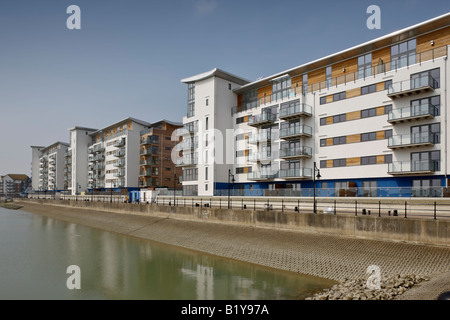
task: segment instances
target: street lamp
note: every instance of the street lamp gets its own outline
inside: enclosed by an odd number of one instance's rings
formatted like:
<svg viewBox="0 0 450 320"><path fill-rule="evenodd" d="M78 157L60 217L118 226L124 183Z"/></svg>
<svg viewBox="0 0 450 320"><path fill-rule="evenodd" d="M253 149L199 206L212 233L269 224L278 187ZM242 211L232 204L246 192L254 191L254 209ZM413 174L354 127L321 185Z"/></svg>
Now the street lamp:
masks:
<svg viewBox="0 0 450 320"><path fill-rule="evenodd" d="M234 188L234 183L235 181L234 176L235 175L231 174L231 169L229 169L228 178L228 209L230 209L230 177L233 184L233 190Z"/></svg>
<svg viewBox="0 0 450 320"><path fill-rule="evenodd" d="M316 215L317 212L316 201L316 176L318 180L319 179L321 178L320 171L317 167L316 162L314 162L313 182L314 186L314 192L313 207L313 211ZM317 177L316 174L316 170L317 172Z"/></svg>
<svg viewBox="0 0 450 320"><path fill-rule="evenodd" d="M174 172L174 207L176 203L176 172Z"/></svg>

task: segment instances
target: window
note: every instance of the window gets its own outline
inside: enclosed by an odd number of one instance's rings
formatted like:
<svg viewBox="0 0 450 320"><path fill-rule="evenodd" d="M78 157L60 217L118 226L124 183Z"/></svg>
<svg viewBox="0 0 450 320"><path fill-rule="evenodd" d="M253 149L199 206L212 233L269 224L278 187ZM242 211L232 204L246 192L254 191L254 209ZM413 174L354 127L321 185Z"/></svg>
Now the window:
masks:
<svg viewBox="0 0 450 320"><path fill-rule="evenodd" d="M366 157L361 157L361 165L369 165L376 164L376 156L364 156Z"/></svg>
<svg viewBox="0 0 450 320"><path fill-rule="evenodd" d="M228 90L231 90L231 83L228 83Z"/></svg>
<svg viewBox="0 0 450 320"><path fill-rule="evenodd" d="M411 40L407 41L391 46L391 68L392 70L410 65L416 63L416 38Z"/></svg>
<svg viewBox="0 0 450 320"><path fill-rule="evenodd" d="M191 117L195 115L195 84L193 83L189 83L188 86L188 108L187 117Z"/></svg>
<svg viewBox="0 0 450 320"><path fill-rule="evenodd" d="M376 132L371 132L369 133L365 133L361 134L361 141L369 141L376 140Z"/></svg>
<svg viewBox="0 0 450 320"><path fill-rule="evenodd" d="M206 117L205 122L205 130L208 130L209 128L209 119L210 118Z"/></svg>
<svg viewBox="0 0 450 320"><path fill-rule="evenodd" d="M333 67L330 66L326 67L326 86L328 89L331 85L332 83L332 68Z"/></svg>
<svg viewBox="0 0 450 320"><path fill-rule="evenodd" d="M440 86L440 70L441 69L438 68L430 70L424 72L416 73L411 75L411 88L416 88L428 85L434 88L439 88Z"/></svg>
<svg viewBox="0 0 450 320"><path fill-rule="evenodd" d="M285 77L283 78L277 79L272 81L272 96L273 100L283 99L284 98L288 97L291 89L291 81L290 77Z"/></svg>
<svg viewBox="0 0 450 320"><path fill-rule="evenodd" d="M361 87L361 95L363 95L371 93L376 92L376 84L372 84L372 85Z"/></svg>
<svg viewBox="0 0 450 320"><path fill-rule="evenodd" d="M384 90L388 90L391 85L392 87L392 80L388 80L384 82Z"/></svg>
<svg viewBox="0 0 450 320"><path fill-rule="evenodd" d="M428 98L413 100L411 102L411 110L413 114L419 114L422 112L431 112L429 113L435 116L439 116L440 114L440 96L435 96L433 97Z"/></svg>
<svg viewBox="0 0 450 320"><path fill-rule="evenodd" d="M183 172L183 176L182 180L185 181L194 181L198 180L198 169L196 168L192 169L184 169Z"/></svg>
<svg viewBox="0 0 450 320"><path fill-rule="evenodd" d="M320 142L320 146L322 147L326 146L326 139L321 139Z"/></svg>
<svg viewBox="0 0 450 320"><path fill-rule="evenodd" d="M392 129L388 129L390 130L385 130L385 139L387 139L391 137L392 137L393 134L392 131L393 133Z"/></svg>
<svg viewBox="0 0 450 320"><path fill-rule="evenodd" d="M320 104L325 104L326 102L326 96L322 96L321 98L320 96Z"/></svg>
<svg viewBox="0 0 450 320"><path fill-rule="evenodd" d="M320 118L320 123L321 127L322 125L326 125L326 118Z"/></svg>
<svg viewBox="0 0 450 320"><path fill-rule="evenodd" d="M341 115L337 115L333 116L333 123L337 123L346 121L346 114L339 114Z"/></svg>
<svg viewBox="0 0 450 320"><path fill-rule="evenodd" d="M342 167L346 166L346 160L345 158L343 159L334 159L333 162L333 167Z"/></svg>
<svg viewBox="0 0 450 320"><path fill-rule="evenodd" d="M365 55L358 57L358 79L364 78L372 75L372 54L370 53Z"/></svg>
<svg viewBox="0 0 450 320"><path fill-rule="evenodd" d="M333 138L333 145L347 144L346 143L346 136L341 136L343 137L337 137Z"/></svg>
<svg viewBox="0 0 450 320"><path fill-rule="evenodd" d="M242 110L240 111L243 111L257 107L258 94L256 89L251 91L243 93L242 98Z"/></svg>
<svg viewBox="0 0 450 320"><path fill-rule="evenodd" d="M437 144L440 143L440 123L435 123L431 124L416 126L412 126L411 129L411 142L429 142Z"/></svg>
<svg viewBox="0 0 450 320"><path fill-rule="evenodd" d="M421 180L413 180L412 183L412 188L411 192L413 197L441 197L442 195L441 180L439 179L425 179Z"/></svg>
<svg viewBox="0 0 450 320"><path fill-rule="evenodd" d="M308 75L306 74L305 73L302 77L302 90L304 96L308 91Z"/></svg>
<svg viewBox="0 0 450 320"><path fill-rule="evenodd" d="M238 117L240 118L236 118L236 124L244 123L245 117Z"/></svg>
<svg viewBox="0 0 450 320"><path fill-rule="evenodd" d="M320 168L326 168L327 166L327 161L325 160L320 160Z"/></svg>
<svg viewBox="0 0 450 320"><path fill-rule="evenodd" d="M392 111L392 104L389 105L387 105L383 108L385 108L384 113L385 114L390 114L388 113Z"/></svg>
<svg viewBox="0 0 450 320"><path fill-rule="evenodd" d="M346 92L345 91L343 92L338 93L334 94L333 95L333 102L345 99L346 97Z"/></svg>
<svg viewBox="0 0 450 320"><path fill-rule="evenodd" d="M209 104L209 99L207 98L205 103L207 107Z"/></svg>
<svg viewBox="0 0 450 320"><path fill-rule="evenodd" d="M376 116L376 108L371 108L369 109L361 110L361 118L364 118Z"/></svg>
<svg viewBox="0 0 450 320"><path fill-rule="evenodd" d="M384 158L384 163L388 164L391 163L392 163L392 154L387 154L384 156L385 160Z"/></svg>
<svg viewBox="0 0 450 320"><path fill-rule="evenodd" d="M205 167L205 180L208 180L208 167Z"/></svg>
<svg viewBox="0 0 450 320"><path fill-rule="evenodd" d="M363 196L376 197L377 195L377 181L364 181L362 182Z"/></svg>

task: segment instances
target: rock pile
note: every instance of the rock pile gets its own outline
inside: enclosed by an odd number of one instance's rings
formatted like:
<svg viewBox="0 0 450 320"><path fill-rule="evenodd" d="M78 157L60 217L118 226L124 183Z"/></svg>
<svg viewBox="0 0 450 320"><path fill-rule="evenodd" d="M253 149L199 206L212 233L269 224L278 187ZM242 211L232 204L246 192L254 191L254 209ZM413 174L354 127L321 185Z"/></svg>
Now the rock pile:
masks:
<svg viewBox="0 0 450 320"><path fill-rule="evenodd" d="M415 285L423 281L428 281L430 277L421 275L406 275L402 274L389 277L382 277L380 285L380 289L372 289L367 286L367 279L350 280L346 278L342 283L335 285L329 289L326 289L322 292L318 293L313 296L305 299L308 300L392 300L397 296L402 294L407 290L411 288Z"/></svg>

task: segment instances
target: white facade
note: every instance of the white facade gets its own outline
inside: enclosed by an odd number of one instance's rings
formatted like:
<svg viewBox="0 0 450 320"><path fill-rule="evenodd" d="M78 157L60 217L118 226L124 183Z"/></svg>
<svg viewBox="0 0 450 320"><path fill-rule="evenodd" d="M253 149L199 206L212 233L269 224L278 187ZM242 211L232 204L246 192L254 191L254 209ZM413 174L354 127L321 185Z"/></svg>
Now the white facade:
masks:
<svg viewBox="0 0 450 320"><path fill-rule="evenodd" d="M64 190L64 180L65 154L69 146L69 144L61 142L57 142L49 146L41 149L37 147L32 147L33 155L32 172L34 173L37 167L38 169L38 188L35 189L35 177L33 177L33 190L46 191L59 191ZM36 152L38 152L39 157L38 161Z"/></svg>
<svg viewBox="0 0 450 320"><path fill-rule="evenodd" d="M416 196L429 195L420 189L435 186L447 188L449 170L447 108L449 85L447 79L449 71L448 60L449 43L439 39L440 47L434 46L434 41L424 41L422 36L418 50L420 32L440 34L440 28L448 28L448 15L409 28L278 74L249 83L242 79L232 82L225 72L217 69L182 80L188 87L188 91L194 87L195 94L188 97L188 115L182 119L185 127L194 122L198 146L184 149L182 162L184 173L196 168L197 178L183 181L184 195L190 195L187 191L197 188L199 196L225 195L229 188L245 190L261 189L275 191L279 188L292 190L313 189L313 177L320 171L320 187L324 189L348 188L352 185L376 191L386 187L386 196L393 196L393 188L409 188L409 194L395 191L398 196ZM322 69L324 81L308 83L307 76ZM359 71L346 74L340 63L348 60L355 61L351 67ZM411 45L412 49L397 57L392 47ZM360 58L370 53L369 67L360 68ZM379 53L382 48L386 48L383 58L372 58L372 52ZM222 136L206 143L206 134L210 140L214 129ZM198 156L191 162L190 153ZM331 77L333 71L343 75ZM195 100L195 113L190 105ZM235 181L230 181L229 169ZM231 82L233 90L226 86Z"/></svg>

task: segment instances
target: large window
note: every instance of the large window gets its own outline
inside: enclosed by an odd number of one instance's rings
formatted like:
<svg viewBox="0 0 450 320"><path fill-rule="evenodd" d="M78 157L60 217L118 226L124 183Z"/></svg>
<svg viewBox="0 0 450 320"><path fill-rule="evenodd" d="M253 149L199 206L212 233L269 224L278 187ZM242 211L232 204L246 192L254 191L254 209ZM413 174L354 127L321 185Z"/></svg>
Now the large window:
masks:
<svg viewBox="0 0 450 320"><path fill-rule="evenodd" d="M391 68L392 70L410 65L416 63L416 38L411 40L407 41L391 46Z"/></svg>
<svg viewBox="0 0 450 320"><path fill-rule="evenodd" d="M421 180L413 180L412 182L412 186L411 195L414 197L438 197L442 196L441 180L439 179L425 179Z"/></svg>
<svg viewBox="0 0 450 320"><path fill-rule="evenodd" d="M433 124L429 124L416 126L412 126L411 129L411 138L412 142L430 142L435 144L440 143L440 123L435 123Z"/></svg>
<svg viewBox="0 0 450 320"><path fill-rule="evenodd" d="M420 87L424 85L428 85L436 89L440 87L440 68L435 68L437 69L428 70L423 72L417 73L411 75L411 86L412 88L416 88Z"/></svg>
<svg viewBox="0 0 450 320"><path fill-rule="evenodd" d="M189 83L188 86L188 106L187 117L191 117L195 115L195 84L193 83Z"/></svg>
<svg viewBox="0 0 450 320"><path fill-rule="evenodd" d="M308 75L306 74L305 73L302 77L302 85L303 89L302 90L304 96L308 91Z"/></svg>
<svg viewBox="0 0 450 320"><path fill-rule="evenodd" d="M326 87L329 88L332 84L332 68L333 67L329 66L327 67L326 68Z"/></svg>
<svg viewBox="0 0 450 320"><path fill-rule="evenodd" d="M257 107L257 100L258 93L257 95L257 90L253 90L248 92L247 92L242 95L242 110L240 111L243 111Z"/></svg>
<svg viewBox="0 0 450 320"><path fill-rule="evenodd" d="M286 77L278 79L272 81L272 94L273 100L283 99L284 98L289 97L290 92L291 88L291 81L290 77Z"/></svg>
<svg viewBox="0 0 450 320"><path fill-rule="evenodd" d="M370 53L365 55L358 57L358 79L364 78L372 75L372 54Z"/></svg>

